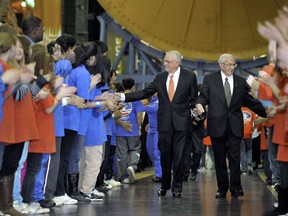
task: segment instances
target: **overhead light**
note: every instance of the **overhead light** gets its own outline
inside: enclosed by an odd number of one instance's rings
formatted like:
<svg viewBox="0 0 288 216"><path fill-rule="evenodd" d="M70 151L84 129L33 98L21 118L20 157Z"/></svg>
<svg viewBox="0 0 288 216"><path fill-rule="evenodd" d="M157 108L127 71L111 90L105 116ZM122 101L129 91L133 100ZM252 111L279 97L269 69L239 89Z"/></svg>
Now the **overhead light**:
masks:
<svg viewBox="0 0 288 216"><path fill-rule="evenodd" d="M22 1L21 4L22 7L26 7L27 5L25 1Z"/></svg>

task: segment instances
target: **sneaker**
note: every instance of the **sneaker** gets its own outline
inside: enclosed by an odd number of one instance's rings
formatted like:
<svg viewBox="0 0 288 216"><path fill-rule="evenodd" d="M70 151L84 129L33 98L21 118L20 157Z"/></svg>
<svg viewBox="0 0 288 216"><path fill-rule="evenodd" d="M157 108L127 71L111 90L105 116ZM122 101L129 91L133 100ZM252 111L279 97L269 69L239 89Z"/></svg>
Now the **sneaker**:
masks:
<svg viewBox="0 0 288 216"><path fill-rule="evenodd" d="M152 179L153 182L157 183L161 183L162 179L161 177L153 176ZM186 179L186 177L183 178ZM188 181L188 176L187 179Z"/></svg>
<svg viewBox="0 0 288 216"><path fill-rule="evenodd" d="M29 211L27 210L28 204L22 202L16 201L13 202L13 207L19 212L23 213L24 214L29 214Z"/></svg>
<svg viewBox="0 0 288 216"><path fill-rule="evenodd" d="M53 201L55 202L56 206L67 205L74 205L78 203L79 202L75 199L73 199L66 194L62 196L60 196L54 197Z"/></svg>
<svg viewBox="0 0 288 216"><path fill-rule="evenodd" d="M280 203L276 202L272 205L276 208L278 208L279 204Z"/></svg>
<svg viewBox="0 0 288 216"><path fill-rule="evenodd" d="M128 178L125 179L121 182L124 184L129 184L130 182Z"/></svg>
<svg viewBox="0 0 288 216"><path fill-rule="evenodd" d="M33 202L29 204L27 208L27 209L29 212L29 214L36 214L49 213L50 211L50 209L46 208L42 208L38 202Z"/></svg>
<svg viewBox="0 0 288 216"><path fill-rule="evenodd" d="M277 182L277 183L272 184L272 188L276 191L278 192L280 187L280 183Z"/></svg>
<svg viewBox="0 0 288 216"><path fill-rule="evenodd" d="M48 208L43 208L40 206L39 210L38 208L35 214L39 214L50 213L50 209Z"/></svg>
<svg viewBox="0 0 288 216"><path fill-rule="evenodd" d="M50 208L48 209L55 207L56 205L56 204L53 200L43 199L39 201L38 201L41 207L44 208Z"/></svg>
<svg viewBox="0 0 288 216"><path fill-rule="evenodd" d="M253 166L252 165L248 165L248 172L249 174L253 174L254 172Z"/></svg>
<svg viewBox="0 0 288 216"><path fill-rule="evenodd" d="M103 181L107 184L112 186L113 187L117 187L121 186L121 182L117 181L113 180L115 179L112 179L108 180Z"/></svg>
<svg viewBox="0 0 288 216"><path fill-rule="evenodd" d="M70 194L70 195L71 198L75 199L79 202L89 202L89 200L84 197L80 192L76 192L78 193Z"/></svg>
<svg viewBox="0 0 288 216"><path fill-rule="evenodd" d="M112 189L112 186L108 184L104 183L102 184L98 187L95 188L99 191L106 192Z"/></svg>
<svg viewBox="0 0 288 216"><path fill-rule="evenodd" d="M247 175L248 174L247 171L242 171L242 175Z"/></svg>
<svg viewBox="0 0 288 216"><path fill-rule="evenodd" d="M134 183L135 181L135 174L134 170L132 166L129 166L126 171L128 175L129 183Z"/></svg>
<svg viewBox="0 0 288 216"><path fill-rule="evenodd" d="M204 167L199 168L197 171L200 172L206 172L206 168Z"/></svg>
<svg viewBox="0 0 288 216"><path fill-rule="evenodd" d="M269 178L267 178L265 182L265 185L270 186L272 186L272 180Z"/></svg>
<svg viewBox="0 0 288 216"><path fill-rule="evenodd" d="M79 193L82 197L88 201L92 202L97 201L102 201L103 199L103 197L99 197L96 195L92 193L91 194L85 193L84 193L80 191Z"/></svg>
<svg viewBox="0 0 288 216"><path fill-rule="evenodd" d="M100 197L104 198L105 196L105 194L104 193L99 191L96 189L95 188L92 192L93 194L99 197Z"/></svg>

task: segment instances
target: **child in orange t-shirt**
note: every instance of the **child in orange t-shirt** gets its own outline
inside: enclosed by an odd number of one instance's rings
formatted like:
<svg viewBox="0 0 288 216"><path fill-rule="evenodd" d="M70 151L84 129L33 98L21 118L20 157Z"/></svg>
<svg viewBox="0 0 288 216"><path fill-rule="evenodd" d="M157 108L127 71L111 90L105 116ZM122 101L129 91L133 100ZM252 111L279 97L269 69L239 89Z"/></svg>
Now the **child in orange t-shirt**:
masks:
<svg viewBox="0 0 288 216"><path fill-rule="evenodd" d="M199 171L205 171L207 169L212 169L214 166L214 159L213 154L212 143L210 138L211 137L206 135L203 140L203 144L204 146L202 156L203 154L202 158L201 167ZM206 129L207 123L207 119L205 119L204 123L205 131Z"/></svg>
<svg viewBox="0 0 288 216"><path fill-rule="evenodd" d="M256 118L256 114L252 111L249 109L245 107L242 107L241 109L243 114L244 128L244 134L243 138L241 142L240 149L240 159L242 171L242 174L247 174L249 170L249 172L253 172L252 165L252 136L254 125L254 123L253 123Z"/></svg>

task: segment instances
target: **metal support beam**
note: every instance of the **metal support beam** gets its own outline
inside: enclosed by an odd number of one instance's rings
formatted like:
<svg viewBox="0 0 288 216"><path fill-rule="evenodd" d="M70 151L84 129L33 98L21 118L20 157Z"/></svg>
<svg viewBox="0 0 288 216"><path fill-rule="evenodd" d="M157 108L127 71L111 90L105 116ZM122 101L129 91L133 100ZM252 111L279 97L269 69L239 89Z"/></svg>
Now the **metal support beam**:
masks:
<svg viewBox="0 0 288 216"><path fill-rule="evenodd" d="M120 51L113 65L112 66L112 70L115 70L116 71L120 61L123 55L125 50L128 45L128 43L129 42L125 41L122 46Z"/></svg>
<svg viewBox="0 0 288 216"><path fill-rule="evenodd" d="M97 16L97 18L100 24L100 35L99 37L100 41L104 41L102 42L107 43L107 27L105 21L101 16Z"/></svg>

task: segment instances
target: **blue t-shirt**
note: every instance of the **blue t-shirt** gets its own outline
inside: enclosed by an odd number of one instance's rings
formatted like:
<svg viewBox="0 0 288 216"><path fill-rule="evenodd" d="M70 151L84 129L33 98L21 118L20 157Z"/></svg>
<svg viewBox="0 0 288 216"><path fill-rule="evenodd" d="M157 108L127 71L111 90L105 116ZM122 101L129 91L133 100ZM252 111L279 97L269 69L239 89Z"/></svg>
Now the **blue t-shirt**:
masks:
<svg viewBox="0 0 288 216"><path fill-rule="evenodd" d="M123 121L128 121L132 126L132 132L126 131L122 126L116 125L116 136L139 136L138 130L137 113L143 111L143 107L141 101L137 101L133 102L126 102L124 103L125 105L121 110L122 115L124 115L118 120Z"/></svg>
<svg viewBox="0 0 288 216"><path fill-rule="evenodd" d="M81 110L72 105L68 105L64 107L64 127L65 129L69 129L75 131L77 131L79 135L85 135L87 131L88 127L88 123L89 117L91 113L91 109L85 109ZM80 65L72 70L71 74L68 78L68 86L73 86L77 88L77 90L76 94L80 97L81 97L85 100L89 100L89 96L90 82L91 81L90 74L84 65Z"/></svg>
<svg viewBox="0 0 288 216"><path fill-rule="evenodd" d="M157 113L159 104L158 97L154 97L150 102L150 105L148 106L144 106L142 103L143 109L144 111L148 113L149 128L148 131L150 133L154 133L158 131L157 128Z"/></svg>
<svg viewBox="0 0 288 216"><path fill-rule="evenodd" d="M105 142L107 141L107 137L105 128L104 119L102 111L101 110L105 107L97 107L90 110L93 110L89 119L88 127L85 139L85 141L84 145L87 146L96 146L101 145ZM107 86L105 86L100 88L94 87L90 92L90 100L94 100L95 97L101 95L103 89L107 89Z"/></svg>
<svg viewBox="0 0 288 216"><path fill-rule="evenodd" d="M66 59L62 59L58 61L54 64L54 68L55 74L56 76L60 76L64 78L64 80L70 75L72 70L72 66L70 61ZM64 82L65 84L65 81Z"/></svg>
<svg viewBox="0 0 288 216"><path fill-rule="evenodd" d="M54 113L54 120L55 136L58 137L63 137L64 135L64 115L63 111L62 102L60 101L58 105L55 109L53 113ZM72 70L72 66L70 61L65 59L61 60L60 60L54 64L54 68L55 74L56 76L60 76L64 78L64 82L65 84L65 79L69 76Z"/></svg>

